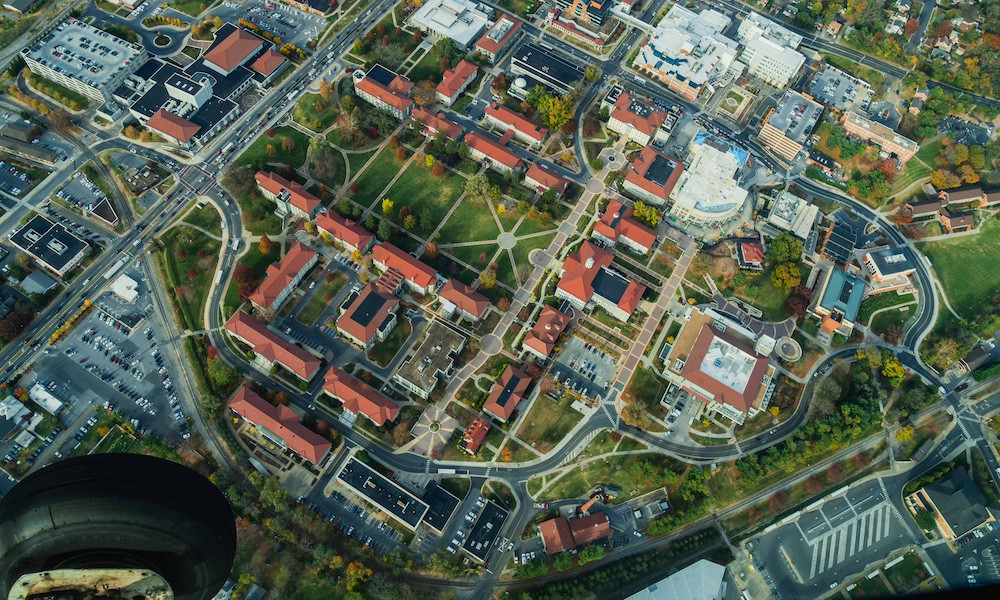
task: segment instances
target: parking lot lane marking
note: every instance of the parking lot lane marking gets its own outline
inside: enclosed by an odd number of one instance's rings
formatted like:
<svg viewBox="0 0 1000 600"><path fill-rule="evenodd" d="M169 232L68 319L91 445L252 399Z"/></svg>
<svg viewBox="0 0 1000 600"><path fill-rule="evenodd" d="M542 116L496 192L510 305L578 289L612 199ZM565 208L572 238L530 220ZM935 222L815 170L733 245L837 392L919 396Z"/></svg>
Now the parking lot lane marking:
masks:
<svg viewBox="0 0 1000 600"><path fill-rule="evenodd" d="M871 545L873 541L873 536L875 536L880 529L880 512L876 510L873 514L869 524L868 532L868 536L867 540L866 547ZM875 537L875 541L877 541L879 537Z"/></svg>
<svg viewBox="0 0 1000 600"><path fill-rule="evenodd" d="M809 539L805 532L802 528L798 520L797 521L796 519L795 524L800 534L803 538L805 540L809 543Z"/></svg>
<svg viewBox="0 0 1000 600"><path fill-rule="evenodd" d="M835 548L836 538L838 532L834 532L831 536L831 540L829 546L829 550L827 564L826 569L829 569L833 567L836 554Z"/></svg>
<svg viewBox="0 0 1000 600"><path fill-rule="evenodd" d="M890 514L889 516L890 509L890 505L887 504L885 507L884 523L883 532L883 537L887 537L889 534L889 528Z"/></svg>
<svg viewBox="0 0 1000 600"><path fill-rule="evenodd" d="M850 529L850 525L845 529L841 530L838 548L837 558L836 562L839 563L843 561L845 557L847 543Z"/></svg>
<svg viewBox="0 0 1000 600"><path fill-rule="evenodd" d="M858 545L859 533L863 526L864 518L860 518L854 522L855 526L851 538L851 543L849 557L851 556L859 550Z"/></svg>
<svg viewBox="0 0 1000 600"><path fill-rule="evenodd" d="M819 541L818 545L820 549L818 557L819 559L817 566L816 573L817 576L821 574L825 569L826 553L826 544L827 538L825 537Z"/></svg>
<svg viewBox="0 0 1000 600"><path fill-rule="evenodd" d="M815 543L812 547L812 552L810 562L810 572L809 579L811 580L816 576L817 558L819 547Z"/></svg>

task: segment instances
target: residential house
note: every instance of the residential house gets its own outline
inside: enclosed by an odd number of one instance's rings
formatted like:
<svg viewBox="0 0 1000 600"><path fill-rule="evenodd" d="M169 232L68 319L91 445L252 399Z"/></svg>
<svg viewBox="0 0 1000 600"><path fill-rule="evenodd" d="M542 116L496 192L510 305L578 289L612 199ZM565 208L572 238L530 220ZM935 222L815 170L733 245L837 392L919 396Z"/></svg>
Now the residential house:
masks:
<svg viewBox="0 0 1000 600"><path fill-rule="evenodd" d="M490 423L485 419L481 417L477 417L465 431L462 440L461 448L470 455L474 455L478 452L491 428Z"/></svg>
<svg viewBox="0 0 1000 600"><path fill-rule="evenodd" d="M542 309L541 313L532 328L522 341L522 351L532 355L538 360L545 361L552 352L559 337L570 324L572 320L571 316L546 305Z"/></svg>

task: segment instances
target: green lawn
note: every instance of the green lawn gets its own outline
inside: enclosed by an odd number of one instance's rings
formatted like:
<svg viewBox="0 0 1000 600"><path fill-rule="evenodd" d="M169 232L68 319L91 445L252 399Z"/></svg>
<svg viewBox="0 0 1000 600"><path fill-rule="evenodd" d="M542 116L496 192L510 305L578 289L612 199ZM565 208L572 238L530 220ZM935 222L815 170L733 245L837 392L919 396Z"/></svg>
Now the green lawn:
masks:
<svg viewBox="0 0 1000 600"><path fill-rule="evenodd" d="M296 169L304 165L309 140L306 134L289 126L282 126L274 129L274 137L268 137L266 132L258 137L253 142L236 161L235 165L245 165L255 163L259 160L267 163L279 163L289 165ZM291 152L285 152L282 148L282 140L285 136L290 138L295 145ZM274 150L273 155L269 154L268 149L269 144Z"/></svg>
<svg viewBox="0 0 1000 600"><path fill-rule="evenodd" d="M347 167L345 160L339 150L334 149L333 154L336 165L335 172L331 177L321 179L316 176L313 170L313 160L310 160L310 174L327 187L333 190L337 190L345 183L345 179Z"/></svg>
<svg viewBox="0 0 1000 600"><path fill-rule="evenodd" d="M639 368L636 371L629 385L628 392L636 399L648 406L656 405L662 397L667 387L666 383L655 374L652 370L645 368Z"/></svg>
<svg viewBox="0 0 1000 600"><path fill-rule="evenodd" d="M354 200L363 205L371 205L382 198L382 192L398 171L401 164L395 157L395 151L386 146L378 154L366 167L355 180L358 186L358 192L353 196Z"/></svg>
<svg viewBox="0 0 1000 600"><path fill-rule="evenodd" d="M466 196L440 230L440 239L453 243L484 240L495 240L500 231L492 212L486 201L479 197L472 197Z"/></svg>
<svg viewBox="0 0 1000 600"><path fill-rule="evenodd" d="M485 268L488 263L492 258L498 247L496 243L481 244L442 249L441 252L448 254L459 260L463 261L472 267L478 269ZM481 254L485 256L485 263L479 260Z"/></svg>
<svg viewBox="0 0 1000 600"><path fill-rule="evenodd" d="M550 222L546 224L539 219L525 218L519 225L514 233L518 236L528 235L545 231L548 231L557 229L557 225Z"/></svg>
<svg viewBox="0 0 1000 600"><path fill-rule="evenodd" d="M222 236L221 219L217 209L212 203L206 201L203 205L188 212L184 218L184 222L200 227L216 235Z"/></svg>
<svg viewBox="0 0 1000 600"><path fill-rule="evenodd" d="M861 304L858 317L857 322L866 324L870 316L877 310L911 302L915 299L912 294L899 295L892 292L888 292L872 296L865 300Z"/></svg>
<svg viewBox="0 0 1000 600"><path fill-rule="evenodd" d="M919 160L911 160L906 163L903 171L897 175L893 181L890 193L894 194L901 192L906 188L913 183L929 177L933 169Z"/></svg>
<svg viewBox="0 0 1000 600"><path fill-rule="evenodd" d="M908 320L913 316L915 309L915 305L911 305L901 310L889 311L884 312L877 315L872 319L870 330L877 335L883 335L891 329L896 328L902 329Z"/></svg>
<svg viewBox="0 0 1000 600"><path fill-rule="evenodd" d="M919 159L928 164L933 164L935 159L939 153L943 144L942 140L939 136L936 140L923 143L915 156Z"/></svg>
<svg viewBox="0 0 1000 600"><path fill-rule="evenodd" d="M254 282L259 283L264 277L267 267L278 259L278 255L276 251L266 255L259 252L257 243L251 245L244 255L240 259L238 264L246 264L250 266L253 274L252 278ZM239 294L239 284L231 280L224 299L223 307L224 319L230 317L240 305Z"/></svg>
<svg viewBox="0 0 1000 600"><path fill-rule="evenodd" d="M400 350L412 332L412 328L407 318L397 317L397 322L393 329L386 337L386 339L373 345L368 352L368 358L377 364L384 367L388 365Z"/></svg>
<svg viewBox="0 0 1000 600"><path fill-rule="evenodd" d="M569 498L581 498L597 485L613 485L621 488L623 493L613 502L622 502L635 495L642 494L661 487L670 487L681 483L678 475L684 472L686 466L663 455L651 453L625 455L613 455L606 458L592 461L572 469L556 480L537 497L541 501L556 501Z"/></svg>
<svg viewBox="0 0 1000 600"><path fill-rule="evenodd" d="M540 248L546 249L554 237L555 233L547 235L542 235L519 240L511 251L514 257L515 263L519 269L522 265L530 265L529 255L532 250Z"/></svg>
<svg viewBox="0 0 1000 600"><path fill-rule="evenodd" d="M539 394L535 400L517 433L518 438L540 452L548 452L565 436L583 416L569 406L573 402L568 393L558 403L545 394Z"/></svg>
<svg viewBox="0 0 1000 600"><path fill-rule="evenodd" d="M103 411L99 411L97 415L98 419L97 423L80 439L79 445L68 454L67 457L83 456L89 453L100 440L102 436L102 430L105 434L115 424L115 420L113 416Z"/></svg>
<svg viewBox="0 0 1000 600"><path fill-rule="evenodd" d="M978 234L919 244L918 248L930 259L935 273L942 283L952 307L961 315L970 320L976 320L984 307L984 299L989 298L1000 290L1000 271L996 267L1000 258L1000 220L989 219Z"/></svg>
<svg viewBox="0 0 1000 600"><path fill-rule="evenodd" d="M499 6L523 17L525 17L533 13L538 7L540 3L536 0L500 0Z"/></svg>
<svg viewBox="0 0 1000 600"><path fill-rule="evenodd" d="M169 4L170 7L176 10L194 17L196 17L213 3L211 1L201 0L172 0Z"/></svg>
<svg viewBox="0 0 1000 600"><path fill-rule="evenodd" d="M347 160L350 167L351 175L352 178L358 173L371 157L375 154L375 150L357 153L347 153Z"/></svg>
<svg viewBox="0 0 1000 600"><path fill-rule="evenodd" d="M325 101L319 93L305 93L296 106L293 112L294 121L318 133L323 131L335 122L339 112L339 108L332 98Z"/></svg>
<svg viewBox="0 0 1000 600"><path fill-rule="evenodd" d="M898 594L906 593L912 590L929 575L923 566L923 561L912 551L904 555L902 561L885 571L885 576Z"/></svg>
<svg viewBox="0 0 1000 600"><path fill-rule="evenodd" d="M94 453L126 453L133 452L138 442L133 435L117 427L110 433L99 446L94 449Z"/></svg>
<svg viewBox="0 0 1000 600"><path fill-rule="evenodd" d="M447 212L462 194L465 179L451 171L446 169L443 175L439 177L432 175L431 170L424 165L412 162L384 195L395 202L391 218L398 226L403 224L398 210L404 206L408 206L411 213L418 216L426 209L430 211L432 218L432 227L438 225Z"/></svg>
<svg viewBox="0 0 1000 600"><path fill-rule="evenodd" d="M440 82L444 72L440 67L441 54L438 50L437 46L433 46L417 63L410 71L407 76L412 82L418 82L433 77L435 82Z"/></svg>
<svg viewBox="0 0 1000 600"><path fill-rule="evenodd" d="M353 138L347 135L339 129L336 128L329 131L326 136L328 141L332 144L345 150L361 150L370 149L382 142L385 138L379 134L373 137L363 133Z"/></svg>
<svg viewBox="0 0 1000 600"><path fill-rule="evenodd" d="M190 227L178 226L166 231L160 238L164 245L164 249L159 256L166 269L168 293L179 308L183 321L183 326L192 330L202 329L203 323L203 308L215 271L221 243ZM179 256L179 251L183 251L184 257ZM200 250L204 257L198 255Z"/></svg>
<svg viewBox="0 0 1000 600"><path fill-rule="evenodd" d="M310 325L314 323L324 310L328 307L330 302L347 281L347 277L341 273L337 272L333 272L334 276L333 280L329 282L323 281L307 303L296 316L297 320L305 324Z"/></svg>

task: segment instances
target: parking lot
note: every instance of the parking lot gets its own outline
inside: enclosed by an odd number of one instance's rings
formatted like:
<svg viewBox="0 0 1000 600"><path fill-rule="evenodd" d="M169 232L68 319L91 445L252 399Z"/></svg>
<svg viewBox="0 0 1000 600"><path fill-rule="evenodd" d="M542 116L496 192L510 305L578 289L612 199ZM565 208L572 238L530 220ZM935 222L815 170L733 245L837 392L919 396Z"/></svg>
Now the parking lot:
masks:
<svg viewBox="0 0 1000 600"><path fill-rule="evenodd" d="M614 379L616 372L616 359L579 338L573 337L566 342L565 346L556 359L552 369L553 376L560 382L587 397L603 399L609 392L610 381Z"/></svg>
<svg viewBox="0 0 1000 600"><path fill-rule="evenodd" d="M86 212L92 211L99 203L108 200L104 193L92 182L78 171L58 189L55 194L57 197Z"/></svg>
<svg viewBox="0 0 1000 600"><path fill-rule="evenodd" d="M24 193L33 182L31 178L15 166L4 161L0 160L0 189L12 196L18 197Z"/></svg>
<svg viewBox="0 0 1000 600"><path fill-rule="evenodd" d="M239 19L248 20L262 29L281 38L282 42L289 43L304 49L309 41L315 38L326 24L326 19L290 6L263 0L254 0L241 4L234 3L227 0L211 11L211 15L220 17L225 21L235 22Z"/></svg>
<svg viewBox="0 0 1000 600"><path fill-rule="evenodd" d="M329 498L322 498L317 501L308 501L303 497L299 499L300 503L306 502L310 509L348 535L353 537L379 555L384 555L402 546L402 535L384 521L380 520L363 508L338 492L333 492Z"/></svg>
<svg viewBox="0 0 1000 600"><path fill-rule="evenodd" d="M36 363L36 371L40 380L60 381L65 389L60 397L75 397L118 413L141 433L149 431L166 440L176 441L188 434L184 414L171 378L173 367L159 346L160 333L149 318L153 310L145 275L138 266L133 265L123 271L135 284L136 297L131 303L110 292L104 292L95 302L93 308L72 332Z"/></svg>
<svg viewBox="0 0 1000 600"><path fill-rule="evenodd" d="M808 91L817 101L834 107L840 110L850 110L856 108L866 111L874 93L868 83L828 65L824 65L816 74L809 84Z"/></svg>
<svg viewBox="0 0 1000 600"><path fill-rule="evenodd" d="M46 200L42 207L47 217L56 221L73 231L76 235L90 242L107 243L107 236L97 230L90 227L90 223L86 222L83 217L72 213Z"/></svg>

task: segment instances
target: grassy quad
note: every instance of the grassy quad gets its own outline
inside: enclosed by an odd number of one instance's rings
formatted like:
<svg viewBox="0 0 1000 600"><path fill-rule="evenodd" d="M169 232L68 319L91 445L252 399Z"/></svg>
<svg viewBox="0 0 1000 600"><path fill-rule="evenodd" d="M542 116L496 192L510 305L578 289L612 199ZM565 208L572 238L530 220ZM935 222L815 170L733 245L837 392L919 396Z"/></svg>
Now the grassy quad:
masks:
<svg viewBox="0 0 1000 600"><path fill-rule="evenodd" d="M320 133L334 124L339 114L339 109L332 99L325 101L319 93L305 93L300 99L293 112L293 120L301 125Z"/></svg>
<svg viewBox="0 0 1000 600"><path fill-rule="evenodd" d="M573 469L554 481L537 496L540 501L582 497L596 485L605 484L620 487L623 492L614 502L623 501L634 495L639 495L663 487L670 489L679 484L681 478L677 476L685 471L685 466L663 455L652 453L644 454L610 455L602 459L593 460Z"/></svg>
<svg viewBox="0 0 1000 600"><path fill-rule="evenodd" d="M551 233L553 234L536 236L519 240L511 251L512 252L517 269L521 269L524 264L530 266L529 256L531 251L535 249L544 249L548 247L556 233Z"/></svg>
<svg viewBox="0 0 1000 600"><path fill-rule="evenodd" d="M860 323L866 324L868 320L875 311L882 309L909 303L915 300L913 294L909 294L899 295L895 293L882 293L868 298L861 304L857 321Z"/></svg>
<svg viewBox="0 0 1000 600"><path fill-rule="evenodd" d="M583 416L571 408L572 398L567 393L558 403L542 393L536 399L525 417L517 435L518 439L542 453L547 452L562 440Z"/></svg>
<svg viewBox="0 0 1000 600"><path fill-rule="evenodd" d="M222 230L220 216L217 210L213 204L209 202L205 202L202 206L196 208L188 212L182 220L186 223L200 227L218 236L222 236Z"/></svg>
<svg viewBox="0 0 1000 600"><path fill-rule="evenodd" d="M202 13L212 2L205 0L174 0L170 2L169 7L173 9L193 17L196 17Z"/></svg>
<svg viewBox="0 0 1000 600"><path fill-rule="evenodd" d="M498 248L497 243L491 243L468 245L442 249L441 252L448 254L476 269L481 269L486 267ZM479 260L482 254L485 258L485 262Z"/></svg>
<svg viewBox="0 0 1000 600"><path fill-rule="evenodd" d="M951 305L961 316L973 322L983 318L984 300L1000 291L1000 272L995 267L1000 257L1000 221L991 218L978 234L919 244L919 249L930 259L935 273L942 283ZM975 276L968 275L975 272Z"/></svg>
<svg viewBox="0 0 1000 600"><path fill-rule="evenodd" d="M370 206L382 198L382 193L386 187L399 170L401 163L395 159L395 151L386 146L369 162L365 168L355 180L358 187L358 192L354 194L353 199L360 204Z"/></svg>
<svg viewBox="0 0 1000 600"><path fill-rule="evenodd" d="M270 137L266 134L257 137L236 161L235 165L246 165L258 162L286 164L296 169L302 166L305 162L309 139L304 133L290 126L282 126L274 129L274 137ZM294 144L294 148L289 152L282 150L282 140L286 137L290 138ZM268 150L269 145L274 148L273 156Z"/></svg>
<svg viewBox="0 0 1000 600"><path fill-rule="evenodd" d="M479 197L466 196L445 223L440 232L440 239L452 243L471 241L494 241L500 232L492 211L486 201Z"/></svg>
<svg viewBox="0 0 1000 600"><path fill-rule="evenodd" d="M158 261L166 272L168 285L168 292L177 306L186 328L193 330L203 329L203 309L216 267L221 243L214 239L190 227L176 226L165 232L160 238L164 245L164 250L157 255Z"/></svg>
<svg viewBox="0 0 1000 600"><path fill-rule="evenodd" d="M350 168L351 178L358 174L368 161L375 153L374 149L372 151L353 153L347 153L347 160Z"/></svg>
<svg viewBox="0 0 1000 600"><path fill-rule="evenodd" d="M399 211L404 206L409 207L410 213L419 216L425 208L431 212L433 226L437 225L462 194L465 179L446 168L442 176L436 178L426 166L411 163L386 192L385 196L393 200L394 204L391 220L401 226L403 221Z"/></svg>

